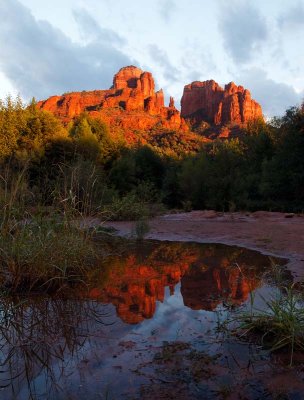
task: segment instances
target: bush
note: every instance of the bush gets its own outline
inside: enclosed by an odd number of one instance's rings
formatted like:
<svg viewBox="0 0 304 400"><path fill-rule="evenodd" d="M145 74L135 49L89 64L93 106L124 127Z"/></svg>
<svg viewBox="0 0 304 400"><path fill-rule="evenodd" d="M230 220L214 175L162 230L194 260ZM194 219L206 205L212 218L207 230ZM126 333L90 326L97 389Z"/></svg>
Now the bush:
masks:
<svg viewBox="0 0 304 400"><path fill-rule="evenodd" d="M121 197L116 197L112 199L112 203L104 207L103 209L108 218L114 220L130 220L134 221L139 219L143 217L146 217L150 214L149 209L149 205L139 201L134 193L130 193L125 196Z"/></svg>

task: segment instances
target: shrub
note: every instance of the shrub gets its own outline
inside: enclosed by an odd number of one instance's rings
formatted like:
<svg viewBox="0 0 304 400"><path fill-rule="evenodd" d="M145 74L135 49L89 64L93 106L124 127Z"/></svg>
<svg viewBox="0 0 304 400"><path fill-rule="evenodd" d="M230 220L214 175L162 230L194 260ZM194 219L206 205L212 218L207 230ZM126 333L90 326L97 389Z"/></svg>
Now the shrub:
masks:
<svg viewBox="0 0 304 400"><path fill-rule="evenodd" d="M133 220L131 221L137 220L143 217L147 217L149 214L149 205L139 201L138 200L135 194L131 192L121 198L117 197L112 199L112 203L104 207L103 209L110 219L115 220Z"/></svg>

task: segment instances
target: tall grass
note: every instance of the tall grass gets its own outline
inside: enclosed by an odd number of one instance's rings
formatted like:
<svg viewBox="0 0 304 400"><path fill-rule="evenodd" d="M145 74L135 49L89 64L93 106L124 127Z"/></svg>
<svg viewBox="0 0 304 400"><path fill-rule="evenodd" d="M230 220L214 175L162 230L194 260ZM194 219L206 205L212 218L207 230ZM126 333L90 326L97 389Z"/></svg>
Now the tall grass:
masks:
<svg viewBox="0 0 304 400"><path fill-rule="evenodd" d="M102 255L102 251L97 252L90 233L75 223L75 217L83 216L77 204L64 197L67 193L63 191L60 194L60 201L64 206L64 212L58 213L59 208L55 206L50 214L44 215L36 205L35 212L31 211L31 204L27 199L31 197L26 182L26 167L14 173L9 167L1 174L0 193L0 275L1 283L9 292L39 290L44 291L58 289L64 284L69 284L80 280L86 270L96 263L97 259ZM77 198L75 177L69 192L71 199ZM91 193L89 190L86 202L83 206L87 211L91 205Z"/></svg>
<svg viewBox="0 0 304 400"><path fill-rule="evenodd" d="M20 291L36 289L39 287L45 291L80 278L88 267L93 265L96 260L96 255L93 243L89 236L84 232L70 225L50 219L44 220L32 219L27 223L22 223L17 226L13 232L9 232L0 236L0 257L2 269L2 283L7 288L14 291Z"/></svg>
<svg viewBox="0 0 304 400"><path fill-rule="evenodd" d="M53 194L53 204L58 207L58 205L67 217L75 216L80 217L99 215L102 211L104 203L108 203L113 194L111 190L107 186L102 171L95 165L91 162L83 160L78 160L74 165L66 165L62 164L58 165L59 173L58 185Z"/></svg>
<svg viewBox="0 0 304 400"><path fill-rule="evenodd" d="M8 165L0 172L0 231L2 235L12 230L16 224L18 220L24 218L25 214L25 205L26 203L32 195L28 189L26 177L27 171L27 166L25 166L17 172L12 171L12 166Z"/></svg>

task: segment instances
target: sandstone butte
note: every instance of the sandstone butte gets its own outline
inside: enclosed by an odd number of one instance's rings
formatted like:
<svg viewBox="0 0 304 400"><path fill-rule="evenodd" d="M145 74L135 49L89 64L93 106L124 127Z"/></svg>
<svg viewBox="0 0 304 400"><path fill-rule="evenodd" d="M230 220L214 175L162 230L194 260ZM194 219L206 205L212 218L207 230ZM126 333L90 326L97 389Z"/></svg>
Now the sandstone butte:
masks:
<svg viewBox="0 0 304 400"><path fill-rule="evenodd" d="M224 125L242 126L252 119L263 118L261 106L251 98L250 92L241 86L237 86L232 82L222 88L213 80L202 82L197 81L185 86L181 102L181 113L175 106L174 100L171 96L168 108L164 103L164 95L162 90L155 91L155 84L152 74L134 66L128 66L121 69L114 75L112 88L105 90L98 90L66 93L60 96L53 96L45 100L38 102L38 107L51 112L67 124L82 113L86 112L95 118L99 118L108 124L113 132L122 131L127 143L136 143L141 137L138 132L145 132L169 130L182 132L182 140L187 141L193 140L198 142L203 140L202 136L195 135L190 132L191 127L199 124L203 121L207 122L216 129L216 127L222 127L220 137L229 137L232 130Z"/></svg>
<svg viewBox="0 0 304 400"><path fill-rule="evenodd" d="M164 103L164 95L162 90L155 91L155 85L153 77L150 72L145 72L134 66L128 66L121 69L115 74L112 87L107 90L98 90L67 93L60 96L53 96L46 100L38 102L38 107L51 112L65 123L67 123L82 113L87 112L93 117L99 118L113 127L121 128L125 134L127 141L131 142L136 139L133 131L140 130L148 131L157 126L165 129L178 130L186 132L190 129L181 117L180 112L175 107L173 97L170 98L170 102L167 108Z"/></svg>
<svg viewBox="0 0 304 400"><path fill-rule="evenodd" d="M231 124L242 125L252 120L259 119L263 119L263 115L261 107L256 101L252 99L249 90L245 89L241 86L237 86L235 83L231 82L223 88L213 80L210 80L202 82L196 81L190 84L185 86L181 102L181 114L185 119L189 119L193 124L198 124L204 121L214 125L224 125Z"/></svg>

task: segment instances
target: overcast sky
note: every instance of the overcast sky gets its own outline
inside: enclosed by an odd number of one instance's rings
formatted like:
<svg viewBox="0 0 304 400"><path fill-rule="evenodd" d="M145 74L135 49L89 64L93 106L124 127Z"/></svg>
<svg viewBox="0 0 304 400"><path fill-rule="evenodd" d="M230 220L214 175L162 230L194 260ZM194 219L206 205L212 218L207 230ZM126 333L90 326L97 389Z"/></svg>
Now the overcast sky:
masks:
<svg viewBox="0 0 304 400"><path fill-rule="evenodd" d="M255 99L261 103L266 116L281 115L286 108L300 103L304 97L304 0L155 0L148 2L133 0L52 0L47 2L40 0L0 0L0 98L5 97L7 93L20 93L25 100L34 96L39 99L73 90L103 89L111 87L113 76L121 67L132 64L152 72L158 88L163 88L167 98L173 94L178 106L184 85L196 80L213 79L222 84L232 81L248 88Z"/></svg>

